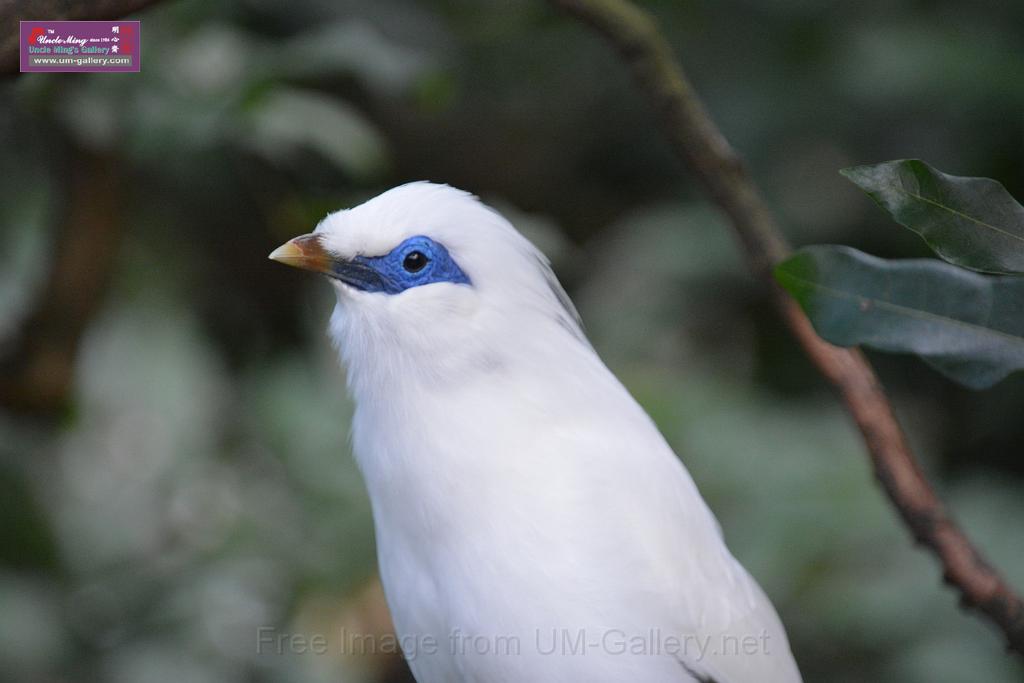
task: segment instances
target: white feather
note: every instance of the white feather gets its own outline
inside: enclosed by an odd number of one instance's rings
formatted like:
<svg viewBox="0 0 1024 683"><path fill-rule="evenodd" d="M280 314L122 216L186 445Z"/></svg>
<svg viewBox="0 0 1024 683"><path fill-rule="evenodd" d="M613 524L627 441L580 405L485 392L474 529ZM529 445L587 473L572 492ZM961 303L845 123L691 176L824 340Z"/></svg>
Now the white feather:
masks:
<svg viewBox="0 0 1024 683"><path fill-rule="evenodd" d="M801 681L782 626L768 598L726 549L715 520L683 466L648 417L587 344L573 308L542 255L503 218L466 193L445 186L417 183L398 187L358 207L328 216L316 230L337 257L384 254L411 235L425 235L444 245L473 285L442 283L416 287L395 295L361 292L335 281L339 301L330 328L345 364L356 405L352 442L372 500L381 575L396 627L407 646L412 669L419 683L498 683L715 680L719 683L792 683ZM572 652L582 632L586 645L582 654Z"/></svg>

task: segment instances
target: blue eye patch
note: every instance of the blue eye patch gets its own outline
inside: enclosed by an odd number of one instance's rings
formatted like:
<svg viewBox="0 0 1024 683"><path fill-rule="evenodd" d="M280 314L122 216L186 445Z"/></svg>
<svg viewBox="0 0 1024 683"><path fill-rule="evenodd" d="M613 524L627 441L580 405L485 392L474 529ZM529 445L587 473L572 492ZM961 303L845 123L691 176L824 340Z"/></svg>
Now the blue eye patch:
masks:
<svg viewBox="0 0 1024 683"><path fill-rule="evenodd" d="M471 281L452 258L444 246L425 236L415 236L407 239L388 253L380 256L357 256L350 260L338 260L333 263L329 275L363 291L397 294L413 287L442 282L471 285Z"/></svg>

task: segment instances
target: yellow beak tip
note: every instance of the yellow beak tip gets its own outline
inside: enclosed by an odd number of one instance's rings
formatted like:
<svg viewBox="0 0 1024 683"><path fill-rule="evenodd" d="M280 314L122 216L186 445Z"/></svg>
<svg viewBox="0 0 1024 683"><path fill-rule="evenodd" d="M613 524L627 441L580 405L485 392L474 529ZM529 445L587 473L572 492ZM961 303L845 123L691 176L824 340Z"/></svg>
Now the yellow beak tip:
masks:
<svg viewBox="0 0 1024 683"><path fill-rule="evenodd" d="M320 273L326 273L330 271L333 260L320 243L320 237L314 233L297 237L283 244L269 254L269 259L289 266Z"/></svg>
<svg viewBox="0 0 1024 683"><path fill-rule="evenodd" d="M304 256L302 250L290 241L278 247L269 254L268 259L284 263L290 263L300 259Z"/></svg>

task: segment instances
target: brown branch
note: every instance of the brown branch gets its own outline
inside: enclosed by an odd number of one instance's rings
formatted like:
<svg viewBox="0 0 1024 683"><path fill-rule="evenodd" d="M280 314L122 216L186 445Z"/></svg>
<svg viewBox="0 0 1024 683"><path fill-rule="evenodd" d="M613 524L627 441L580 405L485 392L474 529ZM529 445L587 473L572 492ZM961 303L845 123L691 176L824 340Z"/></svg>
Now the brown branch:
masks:
<svg viewBox="0 0 1024 683"><path fill-rule="evenodd" d="M867 447L877 479L917 541L929 549L941 562L945 581L960 591L963 606L977 609L1004 633L1010 648L1024 655L1024 602L982 556L952 518L923 473L909 447L885 393L870 364L859 350L834 347L818 337L800 307L775 282L771 268L790 252L770 212L742 162L711 119L652 18L626 0L550 0L600 33L618 52L658 114L674 151L691 167L711 197L729 217L753 274L764 282L779 313L818 370L837 388Z"/></svg>
<svg viewBox="0 0 1024 683"><path fill-rule="evenodd" d="M151 4L157 0L0 0L0 74L16 74L19 69L19 21L40 20L101 20L118 18L137 11Z"/></svg>
<svg viewBox="0 0 1024 683"><path fill-rule="evenodd" d="M55 414L65 406L70 392L80 338L102 303L112 272L124 229L121 215L120 175L112 158L74 150L71 157L67 204L60 216L52 252L48 259L48 273L33 310L29 312L15 339L6 340L0 360L0 407L24 413Z"/></svg>

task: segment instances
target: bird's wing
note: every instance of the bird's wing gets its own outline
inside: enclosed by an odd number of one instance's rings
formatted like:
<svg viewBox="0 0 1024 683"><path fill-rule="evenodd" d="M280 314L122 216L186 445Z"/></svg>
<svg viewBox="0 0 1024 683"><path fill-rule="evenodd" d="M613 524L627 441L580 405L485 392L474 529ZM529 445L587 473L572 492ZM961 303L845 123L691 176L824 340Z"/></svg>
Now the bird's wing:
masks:
<svg viewBox="0 0 1024 683"><path fill-rule="evenodd" d="M766 594L726 548L717 522L700 495L692 479L645 412L620 404L618 412L584 416L579 426L564 429L563 453L587 453L587 463L578 471L588 479L580 488L599 494L598 530L605 535L599 553L616 546L621 556L596 571L609 572L598 580L632 590L622 619L658 629L648 637L674 648L682 669L692 677L723 683L797 683L801 681L783 626Z"/></svg>
<svg viewBox="0 0 1024 683"><path fill-rule="evenodd" d="M409 446L418 455L402 464L421 468L412 479L423 497L423 481L433 481L439 498L433 509L445 513L444 524L426 528L422 538L431 538L432 528L457 527L460 541L445 557L446 580L458 570L460 621L493 620L493 615L506 614L529 634L539 625L553 626L638 637L646 651L627 658L599 648L591 658L539 658L536 663L550 680L580 680L551 674L557 664L574 673L584 666L635 668L639 674L618 679L677 683L700 677L720 683L800 683L783 628L768 598L725 547L719 527L687 471L643 410L588 348L576 345L577 355L562 354L535 373L507 373L497 393L489 376L483 386L467 385L456 400L424 402L417 409L415 434L444 433L441 444L457 438L457 446L425 454ZM392 480L378 496L403 495ZM498 585L520 587L522 594L492 590ZM435 470L459 474L438 480ZM614 680L606 673L585 680ZM383 433L410 433L407 423L401 429ZM410 507L396 500L395 510Z"/></svg>
<svg viewBox="0 0 1024 683"><path fill-rule="evenodd" d="M800 683L801 677L792 656L784 629L773 607L756 582L737 564L739 581L746 587L737 593L749 592L753 597L749 611L744 614L734 609L732 622L719 632L704 631L700 634L704 651L695 653L691 650L686 656L680 656L680 661L688 671L701 675L704 679L718 683Z"/></svg>

